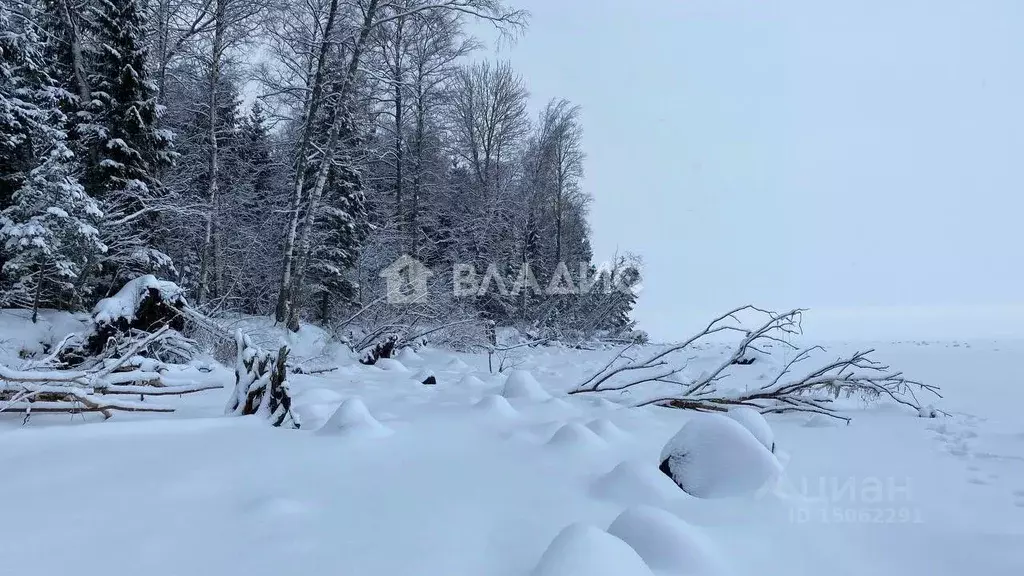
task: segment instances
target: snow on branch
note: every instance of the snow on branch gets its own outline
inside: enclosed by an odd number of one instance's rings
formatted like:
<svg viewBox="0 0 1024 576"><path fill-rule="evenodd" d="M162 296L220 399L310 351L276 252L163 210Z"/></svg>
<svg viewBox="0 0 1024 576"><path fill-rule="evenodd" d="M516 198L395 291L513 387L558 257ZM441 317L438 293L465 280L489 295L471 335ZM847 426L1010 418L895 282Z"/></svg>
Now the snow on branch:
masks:
<svg viewBox="0 0 1024 576"><path fill-rule="evenodd" d="M816 368L799 377L793 376L798 367L812 359L815 352L825 352L820 345L802 350L789 342L788 336L801 334L801 320L804 310L798 309L778 313L751 306L742 306L715 318L704 330L685 341L645 358L631 356L632 345L625 347L602 368L569 394L596 393L633 389L645 384L669 384L677 391L639 402L639 406L654 405L702 411L726 411L732 406L747 406L764 413L806 412L820 414L847 421L851 418L838 414L833 402L840 397L860 396L871 400L887 399L917 411L920 416L933 417L937 412L918 397L922 394L942 398L937 387L906 378L903 374L869 357L873 350L859 351ZM748 362L751 351L768 356L767 348L777 346L797 352L768 384L741 390L724 389L718 385L731 375L731 367ZM711 369L692 379L680 378L692 358L680 359L677 354L692 348L694 344L714 334L732 332L742 336L727 355ZM754 314L762 319L754 328L744 328L739 318L740 314Z"/></svg>

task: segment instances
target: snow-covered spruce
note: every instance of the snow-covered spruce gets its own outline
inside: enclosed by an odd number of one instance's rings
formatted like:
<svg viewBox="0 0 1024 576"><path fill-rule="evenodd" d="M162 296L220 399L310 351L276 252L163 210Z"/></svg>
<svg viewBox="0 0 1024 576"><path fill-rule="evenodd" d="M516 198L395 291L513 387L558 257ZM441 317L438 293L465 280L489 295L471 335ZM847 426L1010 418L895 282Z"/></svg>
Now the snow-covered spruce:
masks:
<svg viewBox="0 0 1024 576"><path fill-rule="evenodd" d="M781 466L775 456L745 428L733 419L717 414L698 414L685 424L682 428L666 445L661 454L661 470L673 480L679 487L690 495L702 498L712 498L748 495L756 492L768 483L776 480L781 471Z"/></svg>
<svg viewBox="0 0 1024 576"><path fill-rule="evenodd" d="M592 525L577 523L563 529L544 552L531 576L652 576L652 572L635 550L618 538Z"/></svg>
<svg viewBox="0 0 1024 576"><path fill-rule="evenodd" d="M288 351L287 346L282 346L276 354L259 348L253 345L249 337L238 330L236 334L237 353L235 371L236 384L233 395L227 407L227 413L234 415L254 415L266 419L275 427L300 428L301 422L291 409L292 401L288 387L286 366Z"/></svg>

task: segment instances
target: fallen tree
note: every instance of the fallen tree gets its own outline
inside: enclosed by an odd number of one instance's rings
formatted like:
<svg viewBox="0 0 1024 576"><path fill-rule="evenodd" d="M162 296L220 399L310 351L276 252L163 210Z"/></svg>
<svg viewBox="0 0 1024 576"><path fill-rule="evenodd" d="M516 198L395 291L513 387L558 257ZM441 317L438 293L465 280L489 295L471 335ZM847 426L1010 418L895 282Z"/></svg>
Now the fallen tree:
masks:
<svg viewBox="0 0 1024 576"><path fill-rule="evenodd" d="M801 349L789 342L789 336L801 334L802 308L778 313L748 305L733 310L716 318L701 332L684 341L645 358L630 356L633 345L626 346L601 369L579 385L570 394L603 393L636 389L643 385L669 385L673 391L666 393L654 393L651 397L638 402L638 406L654 405L709 412L723 412L734 406L746 406L764 413L802 412L819 414L846 421L851 419L836 412L833 402L840 397L861 396L870 399L888 399L912 409L922 416L934 417L937 411L917 398L920 393L941 398L938 388L907 378L900 372L870 358L871 350L858 351L796 376L798 368L813 358L815 352L825 352L821 346ZM769 347L779 346L796 353L769 382L760 386L742 389L724 389L719 385L732 374L733 367L748 365L751 352L767 355ZM680 359L682 355L714 334L736 333L741 338L717 365L694 378L681 377L692 357ZM742 314L751 314L762 319L754 328L746 328L738 317Z"/></svg>
<svg viewBox="0 0 1024 576"><path fill-rule="evenodd" d="M171 328L165 326L137 343L122 358L102 360L87 370L70 370L57 368L60 351L71 338L65 338L55 352L42 360L28 363L23 369L16 369L0 364L0 412L24 412L26 421L34 413L61 412L66 413L99 412L107 419L116 411L149 412L172 412L174 407L144 402L144 396L180 395L223 387L212 383L173 384L164 379L165 366L156 361L138 356L138 352L162 338ZM139 400L126 400L115 397L125 395L141 396Z"/></svg>

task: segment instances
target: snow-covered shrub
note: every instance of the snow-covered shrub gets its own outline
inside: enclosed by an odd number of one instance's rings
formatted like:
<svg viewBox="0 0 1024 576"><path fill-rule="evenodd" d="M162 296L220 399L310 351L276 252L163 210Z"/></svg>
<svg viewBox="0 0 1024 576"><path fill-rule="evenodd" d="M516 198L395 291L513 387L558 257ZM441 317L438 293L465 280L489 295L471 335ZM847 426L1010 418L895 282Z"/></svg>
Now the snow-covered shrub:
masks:
<svg viewBox="0 0 1024 576"><path fill-rule="evenodd" d="M773 454L744 427L733 419L717 414L700 414L685 424L682 428L665 446L661 455L661 470L688 494L701 498L713 498L739 496L754 493L781 474L781 466Z"/></svg>
<svg viewBox="0 0 1024 576"><path fill-rule="evenodd" d="M273 426L282 427L299 428L301 423L291 409L292 401L286 379L287 375L286 366L288 351L287 346L282 346L276 354L259 348L253 345L248 336L239 331L236 334L236 343L238 350L235 371L236 382L234 393L227 407L227 413L234 415L257 415L270 421Z"/></svg>

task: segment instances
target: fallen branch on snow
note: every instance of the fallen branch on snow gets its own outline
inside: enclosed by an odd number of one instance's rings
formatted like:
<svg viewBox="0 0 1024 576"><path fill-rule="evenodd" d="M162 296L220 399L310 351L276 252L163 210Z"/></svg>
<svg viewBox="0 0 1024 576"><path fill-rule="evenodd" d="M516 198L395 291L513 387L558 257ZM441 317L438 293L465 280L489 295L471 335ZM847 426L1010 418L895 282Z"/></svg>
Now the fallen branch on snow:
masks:
<svg viewBox="0 0 1024 576"><path fill-rule="evenodd" d="M800 320L804 310L796 309L781 314L750 306L744 306L717 317L701 332L685 341L643 359L630 356L632 345L625 347L600 370L578 386L571 394L621 391L652 383L668 384L681 388L677 392L658 396L642 402L637 406L655 405L702 411L726 411L732 406L747 406L765 413L803 412L820 414L846 421L850 419L837 413L832 404L835 399L857 395L872 399L885 398L913 409L921 416L934 416L936 411L917 398L920 392L941 398L938 388L905 377L902 373L869 358L873 350L859 351L815 369L798 378L791 378L794 368L810 359L815 351L825 351L819 346L802 350L787 341L786 336L801 334ZM747 390L721 390L718 384L731 374L730 367L741 364L751 351L767 354L766 345L778 345L798 352L767 385ZM710 371L690 381L678 377L688 364L672 357L711 335L724 332L734 332L743 335L730 354ZM738 317L742 313L755 313L766 318L754 329L743 328Z"/></svg>

